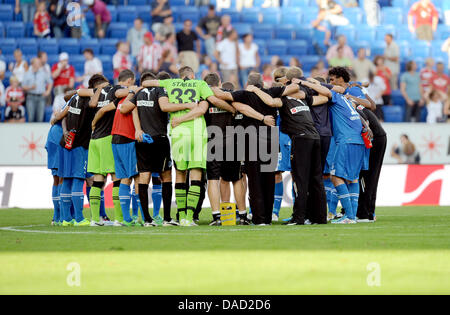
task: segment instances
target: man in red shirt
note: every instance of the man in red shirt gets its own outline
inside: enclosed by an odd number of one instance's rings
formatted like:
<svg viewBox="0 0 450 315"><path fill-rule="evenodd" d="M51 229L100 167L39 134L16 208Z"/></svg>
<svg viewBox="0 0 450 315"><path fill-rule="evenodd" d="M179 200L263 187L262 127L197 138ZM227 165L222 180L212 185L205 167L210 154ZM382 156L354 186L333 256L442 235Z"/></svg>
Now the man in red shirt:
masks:
<svg viewBox="0 0 450 315"><path fill-rule="evenodd" d="M433 40L433 33L436 31L439 18L438 13L434 5L430 0L421 0L413 4L408 14L408 26L411 33L415 33L417 38L421 40L425 40L429 41Z"/></svg>
<svg viewBox="0 0 450 315"><path fill-rule="evenodd" d="M69 57L67 53L63 52L59 56L59 62L53 65L51 69L52 77L54 81L54 92L55 98L59 95L64 94L64 90L67 88L73 88L75 80L75 71L73 67L68 63Z"/></svg>
<svg viewBox="0 0 450 315"><path fill-rule="evenodd" d="M447 94L450 84L450 78L445 73L445 66L442 62L438 62L436 66L436 70L437 70L434 76L432 77L431 82L433 89L441 91L446 94Z"/></svg>
<svg viewBox="0 0 450 315"><path fill-rule="evenodd" d="M425 92L429 91L431 87L431 80L435 74L434 67L434 59L432 58L427 58L425 62L425 66L420 72L421 84L424 91Z"/></svg>

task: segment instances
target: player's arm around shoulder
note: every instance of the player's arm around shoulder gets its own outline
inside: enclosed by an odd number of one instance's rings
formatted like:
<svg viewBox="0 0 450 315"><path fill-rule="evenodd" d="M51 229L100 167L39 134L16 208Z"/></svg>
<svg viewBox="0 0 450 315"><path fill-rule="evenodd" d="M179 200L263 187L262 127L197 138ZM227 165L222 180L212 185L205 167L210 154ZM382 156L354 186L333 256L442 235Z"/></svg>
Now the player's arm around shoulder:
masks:
<svg viewBox="0 0 450 315"><path fill-rule="evenodd" d="M225 101L219 98L214 95L211 96L206 99L212 104L218 108L225 110L232 113L233 114L235 114L236 111L234 107L229 104Z"/></svg>
<svg viewBox="0 0 450 315"><path fill-rule="evenodd" d="M227 101L233 101L233 98L231 93L226 91L224 91L217 87L211 87L211 89L216 97L222 100Z"/></svg>
<svg viewBox="0 0 450 315"><path fill-rule="evenodd" d="M198 106L196 102L186 103L182 103L178 104L169 102L169 98L166 96L160 96L158 100L159 105L161 110L164 112L168 112L170 113L179 111L184 110L191 110Z"/></svg>
<svg viewBox="0 0 450 315"><path fill-rule="evenodd" d="M271 107L280 107L282 106L282 102L280 98L274 98L270 95L259 88L255 86L251 85L247 85L246 91L255 93L265 104Z"/></svg>
<svg viewBox="0 0 450 315"><path fill-rule="evenodd" d="M181 116L177 117L173 117L171 121L171 126L174 128L178 126L182 123L188 121L194 120L204 115L206 112L208 108L208 102L204 101L200 101L198 105L193 109L187 113Z"/></svg>

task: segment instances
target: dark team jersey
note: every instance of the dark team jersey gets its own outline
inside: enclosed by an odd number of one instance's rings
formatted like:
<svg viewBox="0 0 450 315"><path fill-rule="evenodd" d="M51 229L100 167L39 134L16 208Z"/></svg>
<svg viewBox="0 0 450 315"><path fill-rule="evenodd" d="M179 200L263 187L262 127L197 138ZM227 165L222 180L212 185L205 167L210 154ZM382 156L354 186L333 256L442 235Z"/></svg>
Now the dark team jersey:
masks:
<svg viewBox="0 0 450 315"><path fill-rule="evenodd" d="M330 100L327 103L320 105L310 107L311 111L312 118L315 126L320 136L332 136L332 130L330 121L329 108L332 104ZM302 90L311 95L312 96L316 96L320 94L316 91L306 86L300 86ZM321 85L331 89L332 86L325 84L321 84Z"/></svg>
<svg viewBox="0 0 450 315"><path fill-rule="evenodd" d="M369 122L369 126L373 133L374 138L375 137L379 137L386 136L386 133L378 119L374 113L370 110L362 106L358 106L357 109L358 113L367 121Z"/></svg>
<svg viewBox="0 0 450 315"><path fill-rule="evenodd" d="M233 99L235 102L239 102L248 105L258 112L265 116L270 115L276 118L277 114L277 109L269 106L264 103L255 93L243 90L239 91L232 92ZM275 99L281 97L286 87L274 87L269 89L261 89ZM263 122L244 116L242 124L245 127L252 125L257 127L260 126L266 126Z"/></svg>
<svg viewBox="0 0 450 315"><path fill-rule="evenodd" d="M139 116L143 132L150 135L152 137L167 135L167 128L169 117L168 113L162 111L159 104L159 98L164 97L168 97L165 89L160 87L155 88L145 88L139 91L130 101L137 106Z"/></svg>
<svg viewBox="0 0 450 315"><path fill-rule="evenodd" d="M89 107L90 97L81 97L76 95L72 97L68 104L69 108L68 113L66 117L66 126L68 131L75 130L75 137L72 146L74 148L81 146L88 150L92 130L91 126L95 113L95 109ZM61 146L65 146L65 140L63 135L60 142Z"/></svg>
<svg viewBox="0 0 450 315"><path fill-rule="evenodd" d="M315 127L310 108L311 108L313 102L313 98L311 94L305 92L305 99L298 99L288 96L282 98L283 105L279 111L281 119L281 131L290 136L301 136L306 138L319 139L320 137L318 132Z"/></svg>
<svg viewBox="0 0 450 315"><path fill-rule="evenodd" d="M220 128L223 132L224 136L225 134L227 125L228 126L233 126L233 121L234 119L232 113L222 109L218 108L208 101L208 109L204 116L205 118L206 123L207 127L212 126L216 126ZM223 91L228 91L226 90L222 89Z"/></svg>
<svg viewBox="0 0 450 315"><path fill-rule="evenodd" d="M111 132L114 120L115 110L111 110L113 111L106 112L101 119L97 122L96 127L92 135L92 139L99 139L111 135ZM113 102L117 106L119 100L115 96L115 92L119 89L124 87L118 85L112 86L110 85L102 89L97 105L96 110L97 111Z"/></svg>

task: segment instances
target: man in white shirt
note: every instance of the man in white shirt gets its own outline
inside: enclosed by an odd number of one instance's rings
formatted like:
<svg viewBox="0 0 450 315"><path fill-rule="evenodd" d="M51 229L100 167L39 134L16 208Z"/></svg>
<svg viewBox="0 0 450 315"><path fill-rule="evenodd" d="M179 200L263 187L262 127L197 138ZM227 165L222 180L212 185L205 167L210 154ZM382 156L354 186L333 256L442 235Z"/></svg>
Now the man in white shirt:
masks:
<svg viewBox="0 0 450 315"><path fill-rule="evenodd" d="M83 51L83 54L85 58L84 70L84 74L81 78L83 82L82 84L84 88L87 88L88 86L89 79L95 74L102 74L103 72L102 62L96 57L95 58L93 50L88 48Z"/></svg>
<svg viewBox="0 0 450 315"><path fill-rule="evenodd" d="M238 47L237 40L238 36L235 30L232 30L228 35L228 37L223 40L216 45L215 57L219 63L222 76L222 82L228 82L226 81L232 82L235 86L239 86L238 79L238 66L237 62L239 57L238 56Z"/></svg>
<svg viewBox="0 0 450 315"><path fill-rule="evenodd" d="M382 110L382 107L384 103L382 96L386 90L386 86L382 77L374 75L374 72L370 71L368 77L369 86L367 89L367 93L370 98L374 101L376 105L376 109L375 113L377 117L378 117L380 121L384 121L384 114ZM367 79L365 79L361 81L367 81Z"/></svg>
<svg viewBox="0 0 450 315"><path fill-rule="evenodd" d="M398 77L400 70L400 50L397 44L393 40L393 35L388 33L385 37L386 47L384 53L385 60L385 64L390 70L392 75L390 81L390 85L392 90L398 90Z"/></svg>

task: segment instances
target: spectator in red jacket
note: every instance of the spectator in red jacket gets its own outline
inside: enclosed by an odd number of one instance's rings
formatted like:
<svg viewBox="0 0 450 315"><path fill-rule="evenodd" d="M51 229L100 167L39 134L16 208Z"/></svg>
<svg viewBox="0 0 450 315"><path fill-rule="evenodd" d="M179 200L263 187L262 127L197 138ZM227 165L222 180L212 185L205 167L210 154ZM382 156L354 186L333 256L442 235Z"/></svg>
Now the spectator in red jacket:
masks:
<svg viewBox="0 0 450 315"><path fill-rule="evenodd" d="M431 79L431 84L433 89L440 91L446 94L449 92L450 88L449 89L450 83L450 78L445 73L445 67L444 63L440 62L439 61L436 65L436 72L432 78Z"/></svg>
<svg viewBox="0 0 450 315"><path fill-rule="evenodd" d="M75 72L74 67L69 64L69 57L67 53L64 52L59 55L59 62L53 65L51 69L54 87L54 94L56 99L58 95L64 94L64 91L67 87L72 88L74 87L75 77Z"/></svg>
<svg viewBox="0 0 450 315"><path fill-rule="evenodd" d="M50 37L50 16L46 9L46 3L47 2L43 1L38 4L36 14L35 12L34 21L34 34L38 37Z"/></svg>
<svg viewBox="0 0 450 315"><path fill-rule="evenodd" d="M429 41L433 40L433 33L436 31L439 18L438 13L434 5L430 0L421 0L413 4L408 14L408 26L411 33L415 33L417 38L421 40L425 40Z"/></svg>

